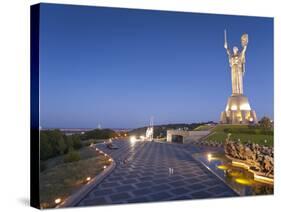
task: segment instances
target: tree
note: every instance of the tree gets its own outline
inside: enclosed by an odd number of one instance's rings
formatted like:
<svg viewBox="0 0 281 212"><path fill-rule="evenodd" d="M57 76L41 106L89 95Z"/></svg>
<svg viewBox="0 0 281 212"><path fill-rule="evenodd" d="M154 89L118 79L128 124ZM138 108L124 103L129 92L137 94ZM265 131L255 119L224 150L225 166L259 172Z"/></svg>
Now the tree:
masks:
<svg viewBox="0 0 281 212"><path fill-rule="evenodd" d="M270 118L266 117L262 117L264 118L261 118L260 122L260 126L264 129L267 130L272 129L273 126L271 121Z"/></svg>
<svg viewBox="0 0 281 212"><path fill-rule="evenodd" d="M118 134L114 131L110 129L94 129L96 130L89 131L85 133L82 137L83 140L94 139L108 139L114 137L118 136L116 135Z"/></svg>
<svg viewBox="0 0 281 212"><path fill-rule="evenodd" d="M45 160L51 157L52 157L53 153L52 145L49 143L47 134L45 132L41 132L40 135L40 160Z"/></svg>
<svg viewBox="0 0 281 212"><path fill-rule="evenodd" d="M66 142L64 139L63 133L59 130L55 129L57 130L53 130L47 131L48 139L50 143L52 146L54 154L53 156L59 155L64 153L65 152L67 147Z"/></svg>
<svg viewBox="0 0 281 212"><path fill-rule="evenodd" d="M73 144L73 148L76 149L80 149L82 146L81 140L79 135L75 134L73 135L72 136Z"/></svg>
<svg viewBox="0 0 281 212"><path fill-rule="evenodd" d="M64 140L63 137L60 137L58 141L57 142L57 149L60 155L61 153L61 155L64 154L67 148L67 145L66 145Z"/></svg>
<svg viewBox="0 0 281 212"><path fill-rule="evenodd" d="M74 147L73 148L74 144L72 143L74 143L71 134L70 136L66 136L65 138L67 146L67 152L68 152L72 151Z"/></svg>

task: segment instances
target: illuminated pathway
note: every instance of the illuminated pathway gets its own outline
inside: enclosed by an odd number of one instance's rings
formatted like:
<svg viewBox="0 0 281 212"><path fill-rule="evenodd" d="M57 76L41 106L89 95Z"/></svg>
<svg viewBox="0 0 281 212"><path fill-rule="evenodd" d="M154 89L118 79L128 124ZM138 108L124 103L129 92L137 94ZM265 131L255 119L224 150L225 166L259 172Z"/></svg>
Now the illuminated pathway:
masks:
<svg viewBox="0 0 281 212"><path fill-rule="evenodd" d="M80 206L128 203L172 200L195 199L203 198L224 197L237 196L234 192L198 162L193 159L191 154L196 152L206 151L189 145L171 144L152 142L138 142L133 145L126 141L115 142L120 148L116 150L107 149L102 143L98 147L113 157L117 164L115 170L107 177L83 199L79 203ZM169 168L173 168L173 173L169 173Z"/></svg>

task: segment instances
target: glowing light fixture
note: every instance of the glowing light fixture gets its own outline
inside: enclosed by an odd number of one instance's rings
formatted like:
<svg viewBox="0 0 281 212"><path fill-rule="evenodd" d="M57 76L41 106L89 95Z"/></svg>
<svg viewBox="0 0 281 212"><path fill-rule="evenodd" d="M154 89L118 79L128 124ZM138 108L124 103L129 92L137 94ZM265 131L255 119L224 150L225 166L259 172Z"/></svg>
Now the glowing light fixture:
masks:
<svg viewBox="0 0 281 212"><path fill-rule="evenodd" d="M108 168L106 167L108 166L103 166L104 169Z"/></svg>
<svg viewBox="0 0 281 212"><path fill-rule="evenodd" d="M131 136L130 139L130 141L133 145L136 141L136 137L135 136Z"/></svg>
<svg viewBox="0 0 281 212"><path fill-rule="evenodd" d="M237 110L237 105L232 105L231 108L231 110Z"/></svg>
<svg viewBox="0 0 281 212"><path fill-rule="evenodd" d="M240 106L240 110L251 110L250 105L247 103L242 104Z"/></svg>
<svg viewBox="0 0 281 212"><path fill-rule="evenodd" d="M253 183L253 181L251 180L246 179L242 178L236 178L235 181L240 184L245 185L252 185Z"/></svg>
<svg viewBox="0 0 281 212"><path fill-rule="evenodd" d="M207 156L208 161L210 162L212 159L212 154L208 153Z"/></svg>
<svg viewBox="0 0 281 212"><path fill-rule="evenodd" d="M55 201L55 204L57 204L61 203L62 199L60 198L56 198L58 199L55 199L54 203Z"/></svg>
<svg viewBox="0 0 281 212"><path fill-rule="evenodd" d="M225 165L218 165L217 168L223 170L227 170L229 168Z"/></svg>
<svg viewBox="0 0 281 212"><path fill-rule="evenodd" d="M87 177L86 180L88 183L91 179L91 177Z"/></svg>

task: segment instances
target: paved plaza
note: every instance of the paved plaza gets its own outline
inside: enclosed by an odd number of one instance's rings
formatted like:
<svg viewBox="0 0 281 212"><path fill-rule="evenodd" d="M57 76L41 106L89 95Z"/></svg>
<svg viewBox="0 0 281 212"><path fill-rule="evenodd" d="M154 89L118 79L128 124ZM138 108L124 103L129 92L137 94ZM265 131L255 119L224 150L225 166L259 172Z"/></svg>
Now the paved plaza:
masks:
<svg viewBox="0 0 281 212"><path fill-rule="evenodd" d="M137 142L133 144L127 141L117 141L115 142L119 147L119 149L113 150L106 148L104 144L99 144L98 148L105 152L113 157L117 165L113 172L108 176L96 187L92 190L79 202L78 206L84 206L127 203L148 202L177 200L211 198L237 196L233 191L215 176L200 163L193 158L191 154L202 152L207 152L211 149L185 144L172 144L156 142Z"/></svg>

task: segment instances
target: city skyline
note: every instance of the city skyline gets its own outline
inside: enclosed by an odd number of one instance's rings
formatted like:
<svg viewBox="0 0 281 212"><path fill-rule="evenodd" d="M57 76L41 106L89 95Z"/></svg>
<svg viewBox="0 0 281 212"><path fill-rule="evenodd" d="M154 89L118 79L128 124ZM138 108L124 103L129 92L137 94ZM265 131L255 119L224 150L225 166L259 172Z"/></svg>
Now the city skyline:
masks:
<svg viewBox="0 0 281 212"><path fill-rule="evenodd" d="M266 115L273 119L273 18L202 14L176 12L112 8L57 5L42 4L40 22L40 125L44 128L95 128L99 123L105 128L132 128L148 125L150 116L154 116L156 124L204 122L211 121L218 122L220 113L225 107L225 100L231 93L230 69L225 51L223 47L224 40L224 29L228 30L228 40L230 47L237 45L241 50L240 38L243 33L249 33L249 44L247 54L245 81L245 93L251 100L251 105L256 111L258 118Z"/></svg>

